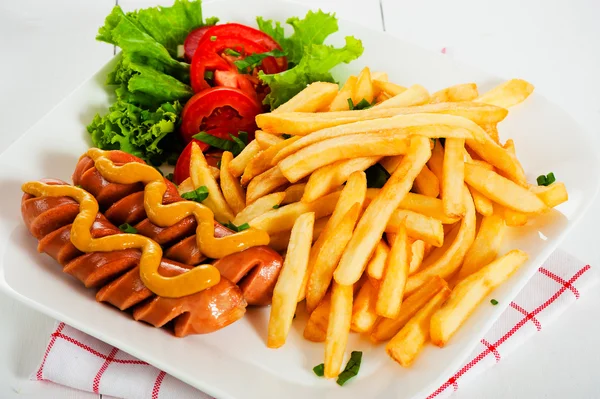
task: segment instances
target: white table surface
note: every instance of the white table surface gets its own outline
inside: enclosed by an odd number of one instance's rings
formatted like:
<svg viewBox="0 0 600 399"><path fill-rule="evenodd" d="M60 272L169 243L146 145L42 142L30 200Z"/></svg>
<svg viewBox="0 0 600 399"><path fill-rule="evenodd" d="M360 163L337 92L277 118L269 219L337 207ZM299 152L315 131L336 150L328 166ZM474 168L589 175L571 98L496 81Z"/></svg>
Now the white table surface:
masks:
<svg viewBox="0 0 600 399"><path fill-rule="evenodd" d="M338 16L397 36L434 51L446 48L447 55L507 78L522 77L534 83L537 90L567 110L594 136L598 135L600 124L600 25L600 2L596 0L528 0L483 1L479 0L301 0L305 4L337 12ZM107 44L94 42L95 33L114 4L114 0L79 1L75 0L22 0L16 1L0 0L0 153L111 57L114 50ZM599 369L600 347L596 341L600 333L600 289L586 294L561 318L473 383L461 387L455 398L600 398ZM84 393L48 383L32 382L27 379L40 359L55 321L0 294L0 398L99 398L96 394ZM600 198L586 217L561 247L589 263L600 266L600 250L597 227L600 221ZM119 0L125 10L148 4L147 0ZM599 171L583 171L595 179Z"/></svg>

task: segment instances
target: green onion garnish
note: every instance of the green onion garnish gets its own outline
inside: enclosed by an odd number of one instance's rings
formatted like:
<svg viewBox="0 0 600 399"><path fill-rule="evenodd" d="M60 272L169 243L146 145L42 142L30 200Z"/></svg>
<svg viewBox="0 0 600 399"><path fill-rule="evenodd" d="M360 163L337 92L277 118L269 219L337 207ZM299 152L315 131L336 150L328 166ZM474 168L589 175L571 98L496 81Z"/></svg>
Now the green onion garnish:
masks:
<svg viewBox="0 0 600 399"><path fill-rule="evenodd" d="M339 375L337 381L336 381L338 385L342 386L349 380L357 375L360 369L362 358L362 351L352 351L350 359L346 365L345 369Z"/></svg>
<svg viewBox="0 0 600 399"><path fill-rule="evenodd" d="M494 306L498 304L499 302L495 299L491 299L490 301L493 306L494 304Z"/></svg>
<svg viewBox="0 0 600 399"><path fill-rule="evenodd" d="M321 363L313 368L313 371L317 376L322 377L324 376L324 363Z"/></svg>
<svg viewBox="0 0 600 399"><path fill-rule="evenodd" d="M555 176L553 172L551 172L546 175L541 175L536 178L538 186L548 186L555 182L556 180Z"/></svg>
<svg viewBox="0 0 600 399"><path fill-rule="evenodd" d="M212 36L211 35L210 40L214 42L215 40L216 42L217 38L216 36Z"/></svg>
<svg viewBox="0 0 600 399"><path fill-rule="evenodd" d="M202 202L203 201L207 198L209 194L208 189L206 186L200 186L199 188L193 191L181 194L181 197L187 200L198 202Z"/></svg>
<svg viewBox="0 0 600 399"><path fill-rule="evenodd" d="M119 225L119 229L124 233L132 234L136 234L137 233L137 229L127 223L126 223Z"/></svg>

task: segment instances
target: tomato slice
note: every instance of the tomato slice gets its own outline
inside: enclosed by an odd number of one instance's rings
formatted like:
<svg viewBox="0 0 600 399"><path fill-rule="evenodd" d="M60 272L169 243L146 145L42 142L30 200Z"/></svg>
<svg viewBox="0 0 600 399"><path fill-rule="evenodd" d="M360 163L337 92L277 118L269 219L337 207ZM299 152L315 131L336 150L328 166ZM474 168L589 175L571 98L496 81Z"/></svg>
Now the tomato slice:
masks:
<svg viewBox="0 0 600 399"><path fill-rule="evenodd" d="M173 179L176 184L180 184L190 176L190 169L191 151L192 143L196 143L205 154L206 159L208 164L212 166L216 166L221 157L222 151L218 150L206 153L210 146L207 144L196 139L192 139L188 145L184 149L177 160L174 172ZM222 139L231 139L230 134L237 136L238 133L229 129L223 128L208 130L207 133Z"/></svg>
<svg viewBox="0 0 600 399"><path fill-rule="evenodd" d="M244 25L236 23L229 23L225 24L221 24L210 27L210 33L207 37L207 39L211 36L215 36L218 38L219 36L236 37L244 38L259 44L266 48L268 51L277 49L282 50L281 46L269 35L257 29Z"/></svg>
<svg viewBox="0 0 600 399"><path fill-rule="evenodd" d="M194 95L186 104L182 112L182 123L180 127L180 132L186 144L192 140L192 136L201 131L206 131L221 128L236 132L242 130L253 133L256 127L255 122L255 116L262 112L261 104L255 99L238 89L227 87L214 87L202 91Z"/></svg>
<svg viewBox="0 0 600 399"><path fill-rule="evenodd" d="M204 35L212 26L205 26L193 30L193 31L188 34L183 44L184 48L184 54L186 61L191 62L191 61L200 41Z"/></svg>

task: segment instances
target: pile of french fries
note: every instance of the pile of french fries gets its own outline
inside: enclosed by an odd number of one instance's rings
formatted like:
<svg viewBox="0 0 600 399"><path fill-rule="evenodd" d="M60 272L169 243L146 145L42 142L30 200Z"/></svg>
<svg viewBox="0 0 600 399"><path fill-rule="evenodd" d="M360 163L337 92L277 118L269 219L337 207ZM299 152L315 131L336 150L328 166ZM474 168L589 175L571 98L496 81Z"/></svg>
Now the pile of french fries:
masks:
<svg viewBox="0 0 600 399"><path fill-rule="evenodd" d="M514 141L500 142L497 125L509 114L507 109L527 99L534 87L523 80L511 80L480 96L476 83L455 85L431 94L419 84L406 88L388 81L386 73L371 73L367 67L357 76L350 76L340 90L336 84L320 82L312 84L274 112L258 115L256 137L236 158L225 151L219 170L211 170L198 147L192 151L191 178L179 187L182 193L206 185L210 195L205 202L214 212L217 219L268 231L273 248L287 255L274 291L268 330L267 346L274 349L285 344L298 304L304 301L309 317L303 336L310 341L325 342L325 376L332 379L340 373L350 331L368 335L373 343L387 342L385 351L404 367L411 365L427 341L444 347L473 311L498 286L507 280L529 257L518 249L499 254L506 227L519 226L569 199L562 182L540 187L528 183L516 155ZM382 188L367 188L366 169L379 162L391 175ZM373 106L367 109L349 110L364 99Z"/></svg>

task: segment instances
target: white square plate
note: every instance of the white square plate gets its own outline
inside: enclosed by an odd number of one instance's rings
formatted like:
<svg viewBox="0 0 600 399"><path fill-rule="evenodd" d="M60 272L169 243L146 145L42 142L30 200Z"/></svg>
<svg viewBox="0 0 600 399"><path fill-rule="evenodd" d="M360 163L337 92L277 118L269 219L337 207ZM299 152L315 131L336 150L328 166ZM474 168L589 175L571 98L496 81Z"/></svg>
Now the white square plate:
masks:
<svg viewBox="0 0 600 399"><path fill-rule="evenodd" d="M566 183L570 196L569 202L522 228L511 231L505 242L506 249L519 248L530 253L530 260L512 279L492 294L501 304L493 307L482 304L445 349L429 346L410 369L403 369L387 357L382 346L374 346L354 334L347 350L363 350L363 361L359 376L342 388L313 374L312 367L322 362L324 346L302 339L303 315L299 316L284 347L275 351L264 346L269 309L253 309L240 321L216 333L177 339L163 329L156 329L134 321L118 310L95 302L93 290L87 290L76 280L64 274L54 260L36 252L37 241L29 235L20 218L21 183L47 176L69 180L78 158L91 145L85 128L96 112L105 112L111 99L104 86L105 77L114 65L114 59L82 85L0 156L0 180L3 194L0 198L0 288L25 303L148 362L193 386L220 398L307 397L347 398L352 397L424 397L443 383L468 355L483 335L592 202L600 183L594 177L599 168L598 160L587 136L572 118L563 111L537 94L532 95L525 103L514 108L500 127L502 138L515 138L517 151L530 180L534 181L536 176L553 171L559 180ZM365 53L358 61L337 70L336 75L342 79L368 65L374 70L388 72L391 80L404 85L420 83L432 91L457 83L476 82L485 90L500 82L498 78L413 46L391 36L340 20L340 33L335 35L335 43L341 43L345 35L353 35L363 40ZM292 16L303 16L307 10L303 5L265 0L226 0L205 4L205 15L216 15L223 21L236 21L252 25L256 15L283 21Z"/></svg>

